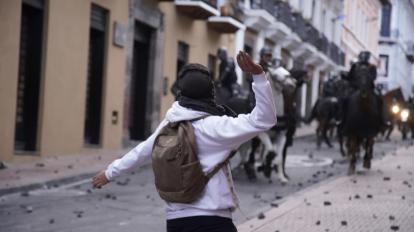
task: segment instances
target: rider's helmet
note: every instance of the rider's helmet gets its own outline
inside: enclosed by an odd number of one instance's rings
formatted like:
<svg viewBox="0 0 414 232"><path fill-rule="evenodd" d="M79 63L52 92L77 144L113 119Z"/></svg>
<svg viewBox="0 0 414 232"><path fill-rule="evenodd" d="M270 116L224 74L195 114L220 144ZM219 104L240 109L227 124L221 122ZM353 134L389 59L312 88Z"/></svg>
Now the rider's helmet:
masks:
<svg viewBox="0 0 414 232"><path fill-rule="evenodd" d="M227 49L224 47L222 47L218 49L217 52L217 56L218 56L220 60L226 60L227 58Z"/></svg>
<svg viewBox="0 0 414 232"><path fill-rule="evenodd" d="M260 52L260 57L263 57L264 55L268 55L272 56L272 50L269 48L267 47L265 47L261 49Z"/></svg>
<svg viewBox="0 0 414 232"><path fill-rule="evenodd" d="M371 54L369 51L363 51L359 53L358 57L358 61L362 62L369 63L370 58Z"/></svg>

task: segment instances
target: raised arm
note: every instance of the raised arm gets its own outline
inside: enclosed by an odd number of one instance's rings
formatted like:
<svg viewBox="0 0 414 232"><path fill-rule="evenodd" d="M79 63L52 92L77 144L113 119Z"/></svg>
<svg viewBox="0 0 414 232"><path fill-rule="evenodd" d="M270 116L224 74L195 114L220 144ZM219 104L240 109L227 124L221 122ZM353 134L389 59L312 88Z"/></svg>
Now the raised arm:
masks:
<svg viewBox="0 0 414 232"><path fill-rule="evenodd" d="M260 65L254 63L246 53L240 52L237 58L240 68L244 71L253 74L253 82L252 86L255 94L256 104L254 108L250 114L242 114L235 118L223 116L224 117L211 117L204 119L210 121L209 123L201 124L203 132L207 136L208 144L211 148L215 147L221 149L223 148L232 149L236 148L256 135L273 127L276 123L276 111L271 86Z"/></svg>

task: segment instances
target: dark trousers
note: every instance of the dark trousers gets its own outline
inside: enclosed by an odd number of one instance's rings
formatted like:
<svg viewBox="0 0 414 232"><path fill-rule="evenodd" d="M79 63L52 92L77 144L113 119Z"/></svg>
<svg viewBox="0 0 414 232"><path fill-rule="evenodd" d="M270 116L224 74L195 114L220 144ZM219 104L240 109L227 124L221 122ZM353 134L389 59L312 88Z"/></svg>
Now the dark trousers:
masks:
<svg viewBox="0 0 414 232"><path fill-rule="evenodd" d="M191 217L187 217L167 220L167 232L237 232L237 230L231 219L217 216L195 216Z"/></svg>

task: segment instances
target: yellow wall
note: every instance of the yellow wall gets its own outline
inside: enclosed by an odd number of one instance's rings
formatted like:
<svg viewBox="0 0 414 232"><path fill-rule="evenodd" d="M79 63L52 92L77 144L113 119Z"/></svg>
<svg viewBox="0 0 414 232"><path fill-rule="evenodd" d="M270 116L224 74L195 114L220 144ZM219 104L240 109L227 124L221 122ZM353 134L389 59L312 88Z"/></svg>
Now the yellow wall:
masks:
<svg viewBox="0 0 414 232"><path fill-rule="evenodd" d="M208 27L207 20L195 20L177 11L173 3L163 2L158 5L164 14L164 25L165 35L163 75L169 79L169 89L176 80L176 65L178 41L183 41L189 45L189 63L199 63L207 66L208 62L208 54L216 55L217 49L223 46L227 47L229 55L234 54L234 35L230 34L221 34ZM161 118L163 118L166 112L170 107L174 100L173 96L168 90L169 94L167 96L163 96L161 100ZM219 61L217 58L217 62L219 65Z"/></svg>
<svg viewBox="0 0 414 232"><path fill-rule="evenodd" d="M0 29L1 33L0 40L0 160L11 160L14 147L14 137L15 121L16 107L17 85L19 54L20 22L21 2L14 0L2 0L0 3Z"/></svg>
<svg viewBox="0 0 414 232"><path fill-rule="evenodd" d="M114 23L116 21L126 25L128 21L128 0L95 0L91 1L81 0L55 0L47 1L44 9L45 19L43 49L43 60L39 101L39 117L38 134L39 152L42 156L68 154L82 151L84 146L83 137L85 110L90 18L91 6L92 2L109 10L107 37L106 56L104 70L101 134L102 147L109 149L120 148L122 133L123 92L125 83L126 67L126 56L125 49L114 46L112 39ZM21 1L9 0L0 2L0 30L2 34L0 38L0 154L0 160L11 160L25 158L20 156L14 156L14 133L18 61L20 34ZM111 115L113 110L118 111L118 125L112 125Z"/></svg>

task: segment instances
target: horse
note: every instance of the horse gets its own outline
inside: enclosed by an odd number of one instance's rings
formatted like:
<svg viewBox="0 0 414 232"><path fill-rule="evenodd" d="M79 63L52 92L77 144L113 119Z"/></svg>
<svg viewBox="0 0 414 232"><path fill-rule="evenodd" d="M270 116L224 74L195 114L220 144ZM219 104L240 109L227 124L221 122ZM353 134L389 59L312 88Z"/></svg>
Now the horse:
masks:
<svg viewBox="0 0 414 232"><path fill-rule="evenodd" d="M373 147L375 142L374 138L378 133L382 125L382 101L375 92L372 81L369 77L359 76L358 83L356 84L356 88L348 98L344 102L343 107L344 117L339 127L342 135L346 137L347 154L349 158L349 165L348 174L351 175L355 173L356 167L357 156L362 146L365 151L363 167L367 169L371 169L371 160L373 156Z"/></svg>
<svg viewBox="0 0 414 232"><path fill-rule="evenodd" d="M257 170L262 171L266 177L270 179L272 170L282 170L278 174L281 182L287 182L287 177L283 174L285 174L284 162L283 158L286 158L286 155L282 156L284 148L286 153L286 128L280 128L281 120L279 120L277 125L269 131L262 133L245 144L240 147L239 152L241 156L241 162L249 179L252 180L256 179L255 165L256 159L256 151L261 147L264 149L260 152L261 160L261 164ZM218 80L215 84L216 100L218 104L225 104L238 114L248 113L254 108L254 94L250 84L248 90L243 90L235 82L231 86ZM284 92L291 92L295 90L296 82L295 78L284 76L283 78L275 76L278 75L276 69L272 69L274 73L273 77L269 74L273 92L275 96L276 107L279 113L278 117L281 119L285 107L283 103L284 101ZM285 75L289 75L289 72L285 70ZM276 161L274 157L278 157ZM251 79L249 82L251 85Z"/></svg>
<svg viewBox="0 0 414 232"><path fill-rule="evenodd" d="M339 79L331 80L331 83L328 85L324 85L324 95L316 101L315 105L312 109L310 117L306 121L306 123L310 123L315 118L318 122L317 131L316 130L317 140L317 145L318 149L321 145L323 139L328 146L328 147L332 147L331 143L328 136L328 131L334 130L342 119L343 112L342 111L342 107L344 100L350 94L351 90L348 81L343 78ZM342 140L343 142L341 131L337 127L338 142L339 140L341 154L344 156L346 155L344 150Z"/></svg>
<svg viewBox="0 0 414 232"><path fill-rule="evenodd" d="M254 161L255 148L262 143L264 148L262 153L267 154L263 159L262 165L259 167L259 171L263 171L265 177L270 179L272 170L274 170L278 175L279 180L283 183L289 182L289 177L286 172L285 167L288 148L293 145L293 137L296 131L297 117L297 113L296 102L298 89L304 84L307 78L307 71L303 70L294 69L287 71L291 74L287 77L294 85L286 83L282 85L282 90L278 79L272 82L280 87L274 90L275 98L279 100L279 104L276 102L277 109L279 105L279 112L284 112L283 115L278 114L278 123L268 134L262 133L257 140L253 142L253 146L249 158L249 162L245 164L251 166ZM274 140L272 148L271 141L268 136L273 134ZM282 98L284 103L280 104ZM283 105L282 110L280 110L282 105Z"/></svg>
<svg viewBox="0 0 414 232"><path fill-rule="evenodd" d="M333 146L330 141L328 135L328 131L333 129L336 125L338 117L339 103L338 99L335 97L324 97L318 99L312 109L310 119L306 122L309 123L314 119L318 120L318 125L316 129L317 143L317 147L321 148L322 138L328 147L332 148Z"/></svg>
<svg viewBox="0 0 414 232"><path fill-rule="evenodd" d="M266 133L260 133L259 138L265 150L261 153L267 154L263 156L262 165L257 169L260 171L270 180L272 171L273 169L278 175L279 180L283 183L289 182L285 170L285 162L286 154L283 155L287 140L288 124L288 118L285 109L287 108L285 105L285 95L294 93L298 82L292 77L290 72L283 68L274 68L270 67L268 71L269 80L271 84L274 93L278 122L271 130ZM247 165L252 165L251 161L254 160L254 152L250 152L249 162Z"/></svg>

